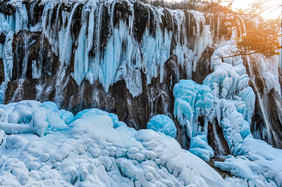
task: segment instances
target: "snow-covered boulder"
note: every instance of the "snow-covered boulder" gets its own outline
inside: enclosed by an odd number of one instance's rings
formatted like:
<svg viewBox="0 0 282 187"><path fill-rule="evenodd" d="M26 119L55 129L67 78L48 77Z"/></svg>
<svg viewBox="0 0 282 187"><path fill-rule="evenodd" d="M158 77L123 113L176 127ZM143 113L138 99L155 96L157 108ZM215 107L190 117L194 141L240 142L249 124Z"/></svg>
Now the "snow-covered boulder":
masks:
<svg viewBox="0 0 282 187"><path fill-rule="evenodd" d="M173 120L169 117L167 115L163 115L159 114L151 118L149 122L147 124L147 129L151 129L157 132L160 132L165 134L174 138L176 137L177 130Z"/></svg>

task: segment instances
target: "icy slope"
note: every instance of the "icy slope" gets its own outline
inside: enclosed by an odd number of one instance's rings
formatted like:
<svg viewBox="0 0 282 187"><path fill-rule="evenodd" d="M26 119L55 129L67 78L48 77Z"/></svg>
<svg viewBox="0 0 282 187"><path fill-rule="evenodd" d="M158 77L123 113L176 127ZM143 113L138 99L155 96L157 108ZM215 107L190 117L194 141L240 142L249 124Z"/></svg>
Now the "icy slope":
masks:
<svg viewBox="0 0 282 187"><path fill-rule="evenodd" d="M0 127L5 130L0 131L1 142L0 149L0 186L30 186L34 185L51 186L162 186L224 186L225 182L218 173L199 158L182 149L175 139L162 133L149 130L136 130L129 128L114 115L97 109L89 109L78 113L75 117L69 112L57 108L55 104L50 102L40 103L36 101L23 101L1 106L1 118ZM37 135L40 128L40 136Z"/></svg>

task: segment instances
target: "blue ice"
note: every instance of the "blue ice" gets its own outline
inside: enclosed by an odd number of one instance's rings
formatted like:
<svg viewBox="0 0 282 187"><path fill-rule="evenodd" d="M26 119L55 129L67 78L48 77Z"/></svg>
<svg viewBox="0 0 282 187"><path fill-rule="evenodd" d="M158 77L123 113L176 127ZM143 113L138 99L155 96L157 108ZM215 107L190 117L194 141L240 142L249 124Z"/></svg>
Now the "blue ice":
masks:
<svg viewBox="0 0 282 187"><path fill-rule="evenodd" d="M174 122L171 118L166 115L158 114L151 118L149 122L147 124L147 129L151 129L157 132L161 132L165 134L174 138L176 137L177 130Z"/></svg>

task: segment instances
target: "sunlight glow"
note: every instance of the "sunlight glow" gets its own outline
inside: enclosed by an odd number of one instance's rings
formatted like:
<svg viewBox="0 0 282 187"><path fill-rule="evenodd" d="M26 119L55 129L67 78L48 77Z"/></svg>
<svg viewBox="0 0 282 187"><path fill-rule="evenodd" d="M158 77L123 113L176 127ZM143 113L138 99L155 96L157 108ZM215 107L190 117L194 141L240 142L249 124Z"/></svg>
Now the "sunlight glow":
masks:
<svg viewBox="0 0 282 187"><path fill-rule="evenodd" d="M266 19L274 19L278 18L281 14L281 8L282 0L265 0L268 1L264 4L265 10L262 14L261 12L261 16ZM254 3L258 2L258 0L234 0L232 7L235 11L240 9L244 10L248 9L251 4Z"/></svg>

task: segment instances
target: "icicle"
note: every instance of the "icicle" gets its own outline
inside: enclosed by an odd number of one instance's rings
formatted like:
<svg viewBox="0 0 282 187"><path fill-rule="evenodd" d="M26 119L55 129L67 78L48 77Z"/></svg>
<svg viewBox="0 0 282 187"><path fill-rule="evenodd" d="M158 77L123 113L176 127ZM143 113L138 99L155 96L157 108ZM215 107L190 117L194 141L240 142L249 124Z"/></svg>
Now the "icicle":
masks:
<svg viewBox="0 0 282 187"><path fill-rule="evenodd" d="M60 41L59 47L59 51L60 61L62 65L65 64L69 64L72 52L71 53L72 45L71 31L70 29L72 21L72 19L77 7L81 4L80 3L76 3L72 9L71 13L68 19L68 24L66 28L61 30L59 33L59 43Z"/></svg>
<svg viewBox="0 0 282 187"><path fill-rule="evenodd" d="M85 48L87 48L87 39L88 39L86 35L86 23L82 23L82 26L79 35L78 42L79 44L77 48L75 53L74 66L74 70L73 77L77 84L80 85L81 82L84 78L88 69L88 60L89 62L88 55L89 51Z"/></svg>
<svg viewBox="0 0 282 187"><path fill-rule="evenodd" d="M154 28L150 28L150 24L146 25L144 33L141 37L141 41L137 41L134 36L134 5L135 1L118 2L125 3L131 13L126 20L117 20L118 24L113 25L116 5L117 1L95 1L76 2L72 1L68 3L61 1L43 1L44 7L42 17L42 23L38 23L31 28L27 28L27 17L25 5L17 8L15 18L11 17L10 20L15 19L17 24L10 22L0 23L0 28L8 27L15 32L25 29L35 32L42 30L43 38L47 39L51 47L54 54L59 57L60 65L56 74L57 78L56 83L56 94L61 95L63 81L71 59L73 54L74 63L73 72L70 74L79 86L85 78L92 84L96 81L101 82L106 92L115 83L120 80L124 80L127 88L134 98L141 94L143 82L141 77L142 71L146 77L146 84L151 84L152 79L159 77L161 84L164 80L165 68L165 63L172 55L176 55L178 63L186 72L188 78L192 78L192 72L196 70L197 64L206 48L211 45L213 38L211 35L210 25L206 25L206 21L203 14L195 11L188 11L190 16L186 18L185 12L178 10L170 10L161 8L157 8L147 4L142 6L148 9L148 23L154 21ZM81 9L81 28L77 38L73 41L71 30L74 16L78 8ZM109 15L109 22L107 28L111 31L104 46L101 47L101 42L103 14L105 8ZM195 32L191 39L187 37L186 27L188 22L192 24L191 16L196 21ZM168 29L162 26L162 19L164 14L168 14L172 19L172 27ZM31 10L31 15L33 15L36 3L32 3ZM33 77L39 77L36 68L33 72ZM188 48L193 45L193 50ZM35 68L35 62L31 66ZM68 10L61 7L65 6ZM26 70L26 64L23 69ZM194 44L190 44L191 40Z"/></svg>
<svg viewBox="0 0 282 187"><path fill-rule="evenodd" d="M3 47L3 60L5 76L5 80L8 81L9 81L12 76L13 62L13 53L12 46L13 38L14 34L13 31L9 31L7 35L6 34L6 39L5 43Z"/></svg>
<svg viewBox="0 0 282 187"><path fill-rule="evenodd" d="M28 17L26 8L24 4L22 4L21 7L18 7L15 14L15 33L18 33L20 30L27 29L28 21Z"/></svg>

